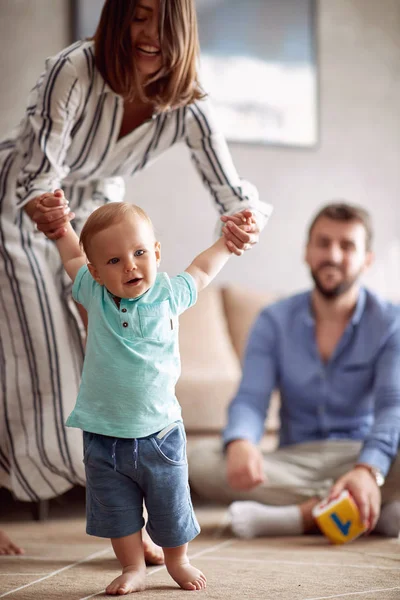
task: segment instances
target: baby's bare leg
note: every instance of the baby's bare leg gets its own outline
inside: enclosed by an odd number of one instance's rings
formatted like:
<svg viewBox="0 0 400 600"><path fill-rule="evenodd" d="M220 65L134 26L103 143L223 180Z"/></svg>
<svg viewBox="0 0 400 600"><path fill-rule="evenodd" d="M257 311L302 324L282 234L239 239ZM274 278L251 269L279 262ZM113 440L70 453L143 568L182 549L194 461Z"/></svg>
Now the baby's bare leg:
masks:
<svg viewBox="0 0 400 600"><path fill-rule="evenodd" d="M155 544L151 539L144 526L142 530L142 538L144 551L144 555L145 561L147 565L160 565L164 564L164 557L162 548Z"/></svg>
<svg viewBox="0 0 400 600"><path fill-rule="evenodd" d="M190 590L200 590L206 588L206 578L202 572L190 564L187 554L188 544L184 544L184 545L172 548L163 548L166 568L171 576L183 589Z"/></svg>
<svg viewBox="0 0 400 600"><path fill-rule="evenodd" d="M110 539L115 553L122 567L122 574L110 583L106 590L106 594L117 595L122 595L143 590L145 586L146 569L144 557L144 553L141 532L141 530L131 535L119 538Z"/></svg>
<svg viewBox="0 0 400 600"><path fill-rule="evenodd" d="M144 555L145 559L147 565L160 565L164 564L164 557L162 548L154 543L151 539L145 527L143 527L142 532L142 539L144 551ZM144 504L143 506L143 516L146 523L148 520L148 513Z"/></svg>

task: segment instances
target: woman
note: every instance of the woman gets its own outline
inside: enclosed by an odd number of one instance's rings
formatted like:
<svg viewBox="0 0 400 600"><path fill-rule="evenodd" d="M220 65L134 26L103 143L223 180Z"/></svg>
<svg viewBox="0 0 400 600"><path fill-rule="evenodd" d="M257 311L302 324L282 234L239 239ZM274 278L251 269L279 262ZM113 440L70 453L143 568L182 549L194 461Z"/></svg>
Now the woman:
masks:
<svg viewBox="0 0 400 600"><path fill-rule="evenodd" d="M3 530L0 529L0 555L21 555L25 553L23 549L10 540L10 539Z"/></svg>
<svg viewBox="0 0 400 600"><path fill-rule="evenodd" d="M12 490L17 499L35 500L58 496L76 483L84 484L80 434L64 428L64 421L75 403L83 356L83 348L76 310L70 301L70 285L63 277L60 261L52 242L36 235L32 220L37 198L61 186L75 215L74 225L78 230L91 212L102 203L122 200L124 195L123 176L133 176L175 143L185 141L201 176L213 197L223 220L233 223L224 233L234 252L239 255L257 241L260 227L269 215L270 207L261 204L254 189L239 179L197 79L197 34L194 0L106 0L94 39L77 42L46 62L46 68L29 97L25 118L12 136L0 145L0 226L2 250L0 258L0 293L1 375L3 398L0 416L0 484ZM57 238L69 218L67 207L61 204L55 221L49 222L49 214L43 214L38 229ZM248 218L248 227L241 226L242 215Z"/></svg>

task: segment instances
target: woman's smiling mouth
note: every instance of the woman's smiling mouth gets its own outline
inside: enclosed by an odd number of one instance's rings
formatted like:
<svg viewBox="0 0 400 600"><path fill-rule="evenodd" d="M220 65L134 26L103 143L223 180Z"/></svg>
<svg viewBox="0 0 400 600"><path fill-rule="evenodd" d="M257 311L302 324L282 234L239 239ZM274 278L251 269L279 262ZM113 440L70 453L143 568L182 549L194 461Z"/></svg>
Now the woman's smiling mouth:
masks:
<svg viewBox="0 0 400 600"><path fill-rule="evenodd" d="M144 44L142 45L137 45L136 48L142 55L149 57L155 57L160 55L160 50L158 47L151 45Z"/></svg>

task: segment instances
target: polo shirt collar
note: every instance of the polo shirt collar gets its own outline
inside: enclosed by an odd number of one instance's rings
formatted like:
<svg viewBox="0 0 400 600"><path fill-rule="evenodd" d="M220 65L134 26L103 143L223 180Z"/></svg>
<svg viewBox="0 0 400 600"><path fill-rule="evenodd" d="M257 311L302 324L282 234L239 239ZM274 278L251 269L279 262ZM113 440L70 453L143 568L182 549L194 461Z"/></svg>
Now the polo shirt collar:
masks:
<svg viewBox="0 0 400 600"><path fill-rule="evenodd" d="M140 295L136 297L132 298L121 298L117 297L114 295L106 288L109 296L112 300L114 303L116 299L117 300L121 303L120 304L126 301L127 302L134 302L144 297L152 288L150 288Z"/></svg>
<svg viewBox="0 0 400 600"><path fill-rule="evenodd" d="M114 302L117 300L120 304L124 302L133 302L138 300L143 297L144 293L139 296L134 298L121 298L114 296L108 289L107 291L109 296L113 301Z"/></svg>

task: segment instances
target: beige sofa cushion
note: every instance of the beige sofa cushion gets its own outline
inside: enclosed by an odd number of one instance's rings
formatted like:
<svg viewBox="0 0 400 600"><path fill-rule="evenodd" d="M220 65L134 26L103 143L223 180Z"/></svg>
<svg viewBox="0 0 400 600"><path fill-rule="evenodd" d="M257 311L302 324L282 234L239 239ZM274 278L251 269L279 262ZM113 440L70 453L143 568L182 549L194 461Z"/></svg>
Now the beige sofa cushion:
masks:
<svg viewBox="0 0 400 600"><path fill-rule="evenodd" d="M230 286L222 290L222 294L228 326L234 347L241 361L242 361L246 347L248 335L251 327L253 323L263 307L278 300L280 296L271 293L250 291L238 286ZM279 415L280 400L278 392L272 394L266 425L266 430L270 432L274 432L278 431L280 426Z"/></svg>
<svg viewBox="0 0 400 600"><path fill-rule="evenodd" d="M226 409L237 388L241 372L239 360L232 346L225 317L220 288L210 286L200 293L196 305L180 316L180 346L182 366L182 373L176 389L177 397L182 407L183 418L188 432L220 431L226 422Z"/></svg>
<svg viewBox="0 0 400 600"><path fill-rule="evenodd" d="M254 321L263 307L274 302L279 299L278 295L265 292L260 292L250 291L238 286L230 286L222 290L222 296L225 310L225 314L233 345L241 361L246 347L247 338L251 327Z"/></svg>

